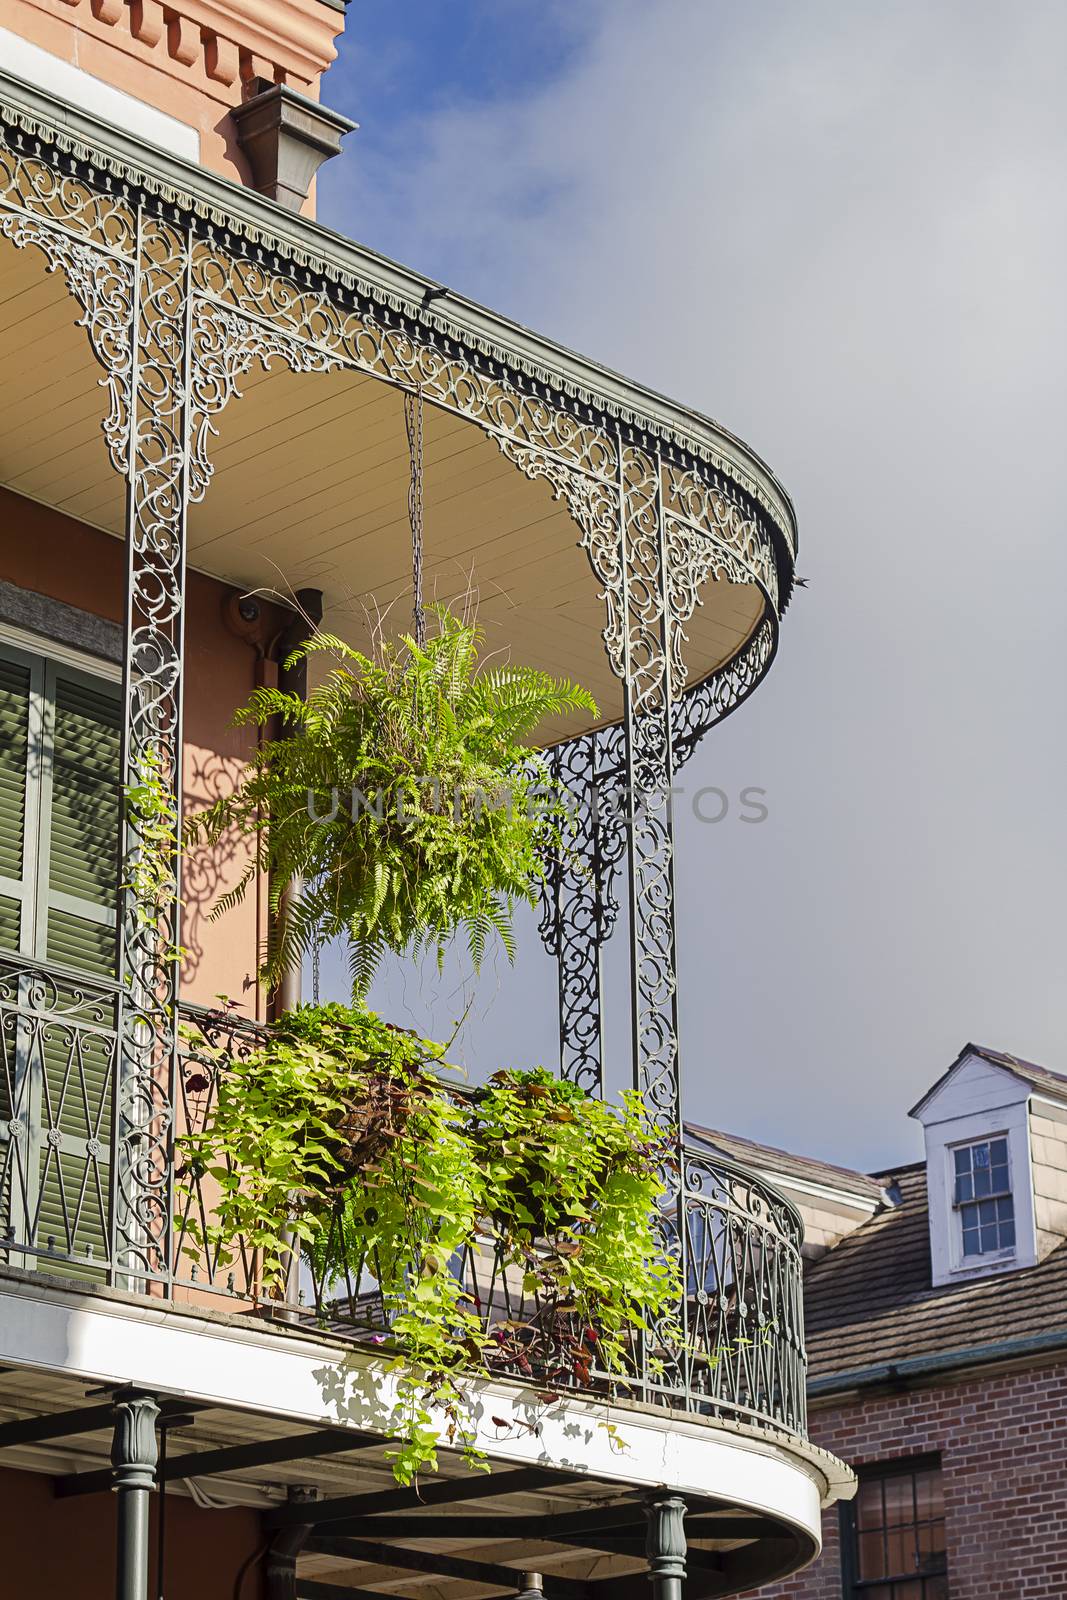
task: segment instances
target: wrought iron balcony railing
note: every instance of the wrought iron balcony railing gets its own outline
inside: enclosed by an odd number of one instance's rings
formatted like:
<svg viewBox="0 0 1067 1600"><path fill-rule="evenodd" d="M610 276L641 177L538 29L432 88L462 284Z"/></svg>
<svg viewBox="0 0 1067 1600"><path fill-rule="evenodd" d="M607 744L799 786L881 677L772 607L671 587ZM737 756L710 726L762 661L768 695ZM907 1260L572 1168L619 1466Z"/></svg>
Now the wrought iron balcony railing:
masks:
<svg viewBox="0 0 1067 1600"><path fill-rule="evenodd" d="M260 1294L256 1252L241 1247L230 1261L194 1242L193 1220L203 1228L212 1215L212 1179L203 1177L180 1199L175 1180L177 1141L209 1120L219 1075L235 1055L255 1047L263 1030L220 1013L183 1007L187 1026L176 1058L125 1075L119 1046L124 998L114 983L0 954L0 1264L189 1303L216 1303L231 1311L268 1319L300 1320L377 1348L389 1337L387 1322L368 1261L347 1260L341 1277L322 1283L302 1264L289 1300ZM623 1396L708 1418L805 1433L805 1401L800 1218L788 1200L728 1160L684 1147L680 1204L663 1215L664 1238L680 1246L685 1265L684 1336L663 1349L635 1336L622 1378L573 1359L574 1344L556 1313L530 1297L491 1236L472 1240L456 1266L500 1349L493 1366L504 1374L558 1389Z"/></svg>

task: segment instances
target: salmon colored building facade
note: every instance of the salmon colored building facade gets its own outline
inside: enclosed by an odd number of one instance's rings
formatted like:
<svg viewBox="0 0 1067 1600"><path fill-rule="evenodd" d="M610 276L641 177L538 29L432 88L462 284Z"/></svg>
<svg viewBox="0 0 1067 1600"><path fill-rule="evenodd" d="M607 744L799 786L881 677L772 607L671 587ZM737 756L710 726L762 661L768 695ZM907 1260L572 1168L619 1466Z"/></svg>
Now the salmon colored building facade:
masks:
<svg viewBox="0 0 1067 1600"><path fill-rule="evenodd" d="M854 1491L850 1470L806 1437L800 1214L790 1197L727 1153L683 1140L659 1224L683 1268L685 1340L654 1362L636 1345L629 1388L580 1373L551 1407L514 1362L478 1382L471 1415L489 1471L473 1475L451 1448L419 1494L394 1485L390 1457L397 1384L364 1283L316 1285L295 1261L285 1293L265 1296L254 1249L229 1262L191 1244L188 1205L212 1210L210 1177L182 1202L177 1140L208 1117L219 1077L299 995L299 976L269 996L256 979L268 929L266 881L218 921L209 910L248 865L243 846L164 855L171 895L148 917L132 872L142 843L127 793L152 774L185 813L227 791L255 744L230 718L315 624L364 647L376 619L401 632L411 604L413 484L424 515L424 584L441 599L475 586L489 649L588 685L601 710L579 727L546 729L555 774L581 797L577 867L547 872L541 931L558 971L560 1071L593 1093L604 1090L604 945L621 919L630 943L628 1033L634 1080L676 1140L680 1098L670 785L698 741L753 693L772 664L793 581L797 532L791 499L759 455L719 425L318 226L314 174L354 128L320 98L346 20L344 0L0 0L0 1096L0 1473L9 1533L0 1556L0 1595L295 1600L541 1595L551 1600L728 1595L787 1577L819 1552L823 1509ZM636 801L628 827L596 803L613 783ZM476 1284L495 1247L472 1239L458 1270ZM508 1311L501 1288L482 1294L487 1328Z"/></svg>

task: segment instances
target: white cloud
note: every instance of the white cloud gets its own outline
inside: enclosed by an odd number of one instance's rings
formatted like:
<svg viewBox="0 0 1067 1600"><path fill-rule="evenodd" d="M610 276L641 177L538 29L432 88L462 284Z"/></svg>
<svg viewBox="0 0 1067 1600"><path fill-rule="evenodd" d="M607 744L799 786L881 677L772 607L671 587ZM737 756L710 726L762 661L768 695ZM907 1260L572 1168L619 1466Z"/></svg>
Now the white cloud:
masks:
<svg viewBox="0 0 1067 1600"><path fill-rule="evenodd" d="M970 1035L1067 1069L1067 1017L1061 997L1065 950L1063 611L1067 566L1060 463L1064 422L1067 121L1060 79L1067 42L1067 11L1060 4L762 3L739 7L714 0L589 0L587 44L554 81L508 100L453 106L409 128L388 173L371 165L333 215L371 243L720 418L771 460L799 504L803 570L814 580L785 619L782 650L770 679L744 710L704 743L690 780L766 786L772 817L762 828L682 826L681 945L688 1105L704 1119L848 1160L885 1161L913 1149L902 1112ZM498 1008L491 1039L501 1049L513 1019Z"/></svg>

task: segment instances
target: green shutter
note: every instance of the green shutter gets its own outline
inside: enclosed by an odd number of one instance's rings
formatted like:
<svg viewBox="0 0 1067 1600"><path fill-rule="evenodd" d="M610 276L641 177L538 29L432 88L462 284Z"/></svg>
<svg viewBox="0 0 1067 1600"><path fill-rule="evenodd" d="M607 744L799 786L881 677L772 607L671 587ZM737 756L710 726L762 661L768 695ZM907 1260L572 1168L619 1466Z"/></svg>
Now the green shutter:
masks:
<svg viewBox="0 0 1067 1600"><path fill-rule="evenodd" d="M47 885L40 892L45 911L43 932L49 960L101 977L114 976L120 812L121 710L116 688L59 666L48 671L49 705L46 712L47 772L42 809L48 841ZM68 1026L53 1030L42 1046L44 1077L41 1121L44 1129L59 1131L61 1147L42 1146L37 1241L68 1257L106 1259L114 1042L90 1027L93 1018L75 1006ZM79 1275L95 1276L94 1270L80 1267Z"/></svg>
<svg viewBox="0 0 1067 1600"><path fill-rule="evenodd" d="M111 975L114 970L115 919L120 801L120 708L116 693L88 684L84 678L58 670L52 675L53 699L50 718L51 778L48 823L49 857L45 937L48 959L100 975Z"/></svg>
<svg viewBox="0 0 1067 1600"><path fill-rule="evenodd" d="M30 805L30 731L32 670L30 662L5 653L0 655L0 948L19 951L22 940L22 909L25 891L28 820Z"/></svg>
<svg viewBox="0 0 1067 1600"><path fill-rule="evenodd" d="M120 810L120 703L117 687L74 669L0 649L0 946L103 979L114 974ZM13 1226L16 1238L45 1254L10 1255L16 1264L96 1279L103 1276L109 1213L111 1124L115 1054L115 996L78 980L58 978L44 999L45 1015L27 1009L7 1040L13 1075L22 1085L16 1107L0 1104L0 1125L13 1114L23 1130L19 1163L9 1141L0 1142L0 1220ZM20 1006L30 997L19 979ZM0 1101L11 1100L0 1082Z"/></svg>

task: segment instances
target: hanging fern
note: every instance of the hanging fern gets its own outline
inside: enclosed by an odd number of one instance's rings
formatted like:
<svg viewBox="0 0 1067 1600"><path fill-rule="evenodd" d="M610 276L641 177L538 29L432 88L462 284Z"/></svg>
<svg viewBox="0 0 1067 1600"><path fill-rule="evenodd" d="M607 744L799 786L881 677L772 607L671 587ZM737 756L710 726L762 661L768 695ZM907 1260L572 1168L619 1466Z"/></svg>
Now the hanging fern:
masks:
<svg viewBox="0 0 1067 1600"><path fill-rule="evenodd" d="M546 852L566 848L567 819L561 802L551 794L547 765L529 746L540 723L579 710L597 716L597 705L581 687L531 668L481 664L483 633L443 608L434 608L437 632L421 647L410 637L381 645L373 659L320 632L289 659L329 653L337 663L306 701L278 689L258 688L233 720L266 730L277 717L286 733L263 741L233 792L193 819L186 838L211 846L233 831L254 843L253 858L238 884L216 902L215 916L242 899L257 872L269 872L275 929L261 975L272 986L320 941L341 938L348 946L354 999L364 996L384 951L436 952L440 962L445 944L461 930L477 969L494 934L513 958L512 915L517 902L535 903ZM296 879L301 893L283 902L283 890Z"/></svg>

